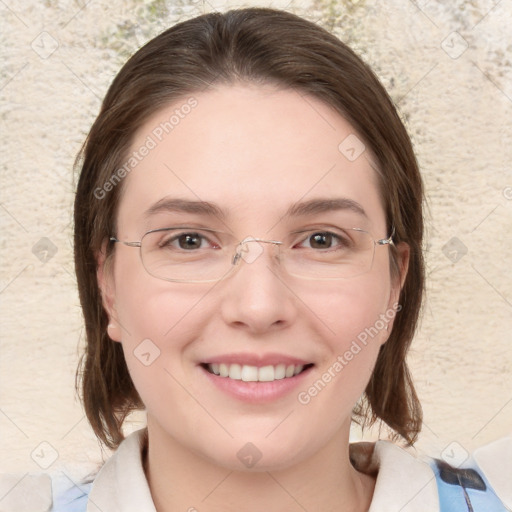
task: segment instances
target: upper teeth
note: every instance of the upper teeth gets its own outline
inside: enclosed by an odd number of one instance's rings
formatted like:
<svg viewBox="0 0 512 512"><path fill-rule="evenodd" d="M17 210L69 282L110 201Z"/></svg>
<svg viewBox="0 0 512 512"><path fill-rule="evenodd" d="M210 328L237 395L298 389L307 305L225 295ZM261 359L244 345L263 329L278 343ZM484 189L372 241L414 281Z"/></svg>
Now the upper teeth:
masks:
<svg viewBox="0 0 512 512"><path fill-rule="evenodd" d="M228 377L232 379L245 381L248 382L252 381L269 382L291 377L300 373L304 367L303 365L291 365L279 364L275 366L270 365L262 367L236 364L208 364L207 367L213 373L222 377Z"/></svg>

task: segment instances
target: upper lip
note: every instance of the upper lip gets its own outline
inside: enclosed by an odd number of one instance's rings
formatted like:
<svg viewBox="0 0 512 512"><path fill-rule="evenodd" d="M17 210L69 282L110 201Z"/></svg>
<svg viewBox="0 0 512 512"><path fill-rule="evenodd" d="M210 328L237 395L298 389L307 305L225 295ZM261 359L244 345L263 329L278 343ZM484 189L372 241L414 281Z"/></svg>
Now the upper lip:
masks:
<svg viewBox="0 0 512 512"><path fill-rule="evenodd" d="M211 357L206 359L201 362L203 364L236 364L260 367L269 366L275 366L280 364L291 365L304 365L311 364L313 362L287 355L276 353L263 354L245 353L232 353Z"/></svg>

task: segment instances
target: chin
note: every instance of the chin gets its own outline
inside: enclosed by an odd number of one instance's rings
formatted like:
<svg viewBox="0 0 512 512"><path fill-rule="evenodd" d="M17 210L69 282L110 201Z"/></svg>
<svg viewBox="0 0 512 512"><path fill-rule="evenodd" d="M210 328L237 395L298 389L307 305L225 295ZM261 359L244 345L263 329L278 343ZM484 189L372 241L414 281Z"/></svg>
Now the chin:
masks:
<svg viewBox="0 0 512 512"><path fill-rule="evenodd" d="M289 437L289 441L285 443L281 439L269 440L262 436L251 441L247 435L243 437L231 440L222 446L218 445L213 452L210 447L203 455L216 465L231 471L253 473L284 470L306 460L314 454L316 448L310 445L300 446Z"/></svg>

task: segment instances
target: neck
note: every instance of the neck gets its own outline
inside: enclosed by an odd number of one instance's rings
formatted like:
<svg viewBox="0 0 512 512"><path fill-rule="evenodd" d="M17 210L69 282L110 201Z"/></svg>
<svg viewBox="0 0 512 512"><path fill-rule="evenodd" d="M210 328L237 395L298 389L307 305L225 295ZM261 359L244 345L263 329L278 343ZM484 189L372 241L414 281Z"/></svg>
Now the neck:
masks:
<svg viewBox="0 0 512 512"><path fill-rule="evenodd" d="M178 510L194 512L260 512L304 511L321 510L332 512L363 512L369 509L375 482L373 477L357 472L349 461L348 433L334 440L313 456L289 468L272 471L237 471L222 467L192 452L157 428L149 429L149 442L145 463L145 470L157 512L174 512Z"/></svg>

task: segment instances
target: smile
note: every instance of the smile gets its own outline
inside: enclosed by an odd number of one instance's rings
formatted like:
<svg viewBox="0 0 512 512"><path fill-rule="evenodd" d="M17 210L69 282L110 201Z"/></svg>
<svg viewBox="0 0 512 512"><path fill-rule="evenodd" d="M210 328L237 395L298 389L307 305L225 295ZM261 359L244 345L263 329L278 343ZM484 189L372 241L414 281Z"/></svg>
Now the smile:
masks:
<svg viewBox="0 0 512 512"><path fill-rule="evenodd" d="M246 382L274 382L272 381L291 378L300 374L313 364L304 365L282 364L272 365L268 365L260 367L248 365L221 363L213 363L211 364L204 364L203 367L210 373L218 376L235 380L240 380Z"/></svg>

